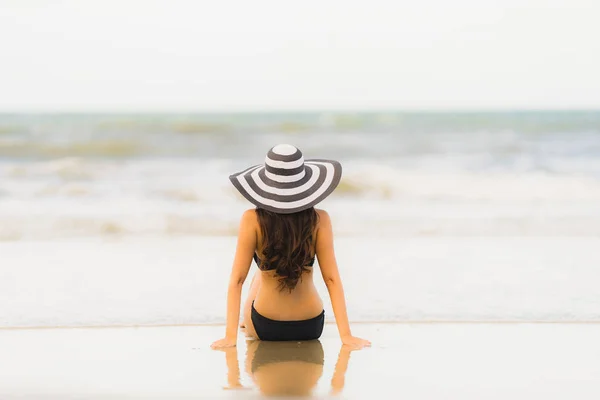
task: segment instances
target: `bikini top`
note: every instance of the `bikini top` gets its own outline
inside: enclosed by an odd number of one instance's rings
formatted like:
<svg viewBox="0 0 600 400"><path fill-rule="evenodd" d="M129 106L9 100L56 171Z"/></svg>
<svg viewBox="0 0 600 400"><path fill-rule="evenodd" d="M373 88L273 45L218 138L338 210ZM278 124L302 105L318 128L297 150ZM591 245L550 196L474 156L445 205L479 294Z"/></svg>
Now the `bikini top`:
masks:
<svg viewBox="0 0 600 400"><path fill-rule="evenodd" d="M276 268L268 268L264 269L260 268L260 260L255 252L253 256L253 258L257 265L261 270L273 270ZM314 263L315 259L315 256L313 256L308 265L308 266L312 267Z"/></svg>

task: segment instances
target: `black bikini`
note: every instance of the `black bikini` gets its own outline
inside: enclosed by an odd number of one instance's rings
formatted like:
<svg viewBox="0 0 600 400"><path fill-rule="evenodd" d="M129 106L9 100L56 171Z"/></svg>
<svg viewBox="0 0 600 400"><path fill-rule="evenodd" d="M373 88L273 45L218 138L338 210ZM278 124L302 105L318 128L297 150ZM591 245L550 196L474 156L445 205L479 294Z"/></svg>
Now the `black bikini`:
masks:
<svg viewBox="0 0 600 400"><path fill-rule="evenodd" d="M251 311L251 318L257 335L260 340L271 341L298 341L318 339L322 333L324 325L324 310L317 316L311 319L291 321L283 321L273 320L263 316L255 310L253 300ZM255 252L254 259L260 269L260 260ZM314 263L315 259L314 256L308 265L312 267ZM275 268L265 268L264 270L271 270Z"/></svg>
<svg viewBox="0 0 600 400"><path fill-rule="evenodd" d="M272 270L276 268L261 268L260 265L260 260L255 251L253 258L259 269L266 271L267 270ZM313 256L313 257L309 263L307 265L311 267L313 266L315 260L315 256Z"/></svg>

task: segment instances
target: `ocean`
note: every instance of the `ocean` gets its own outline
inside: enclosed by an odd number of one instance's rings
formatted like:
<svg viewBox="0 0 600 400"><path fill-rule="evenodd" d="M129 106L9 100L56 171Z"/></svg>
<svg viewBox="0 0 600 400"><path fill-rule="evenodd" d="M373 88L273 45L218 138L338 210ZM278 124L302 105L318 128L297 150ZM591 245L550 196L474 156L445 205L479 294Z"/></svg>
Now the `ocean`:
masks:
<svg viewBox="0 0 600 400"><path fill-rule="evenodd" d="M229 174L262 162L269 148L281 142L299 146L306 158L334 158L343 164L343 178L337 190L321 204L332 216L351 321L600 321L600 294L595 285L600 275L600 114L596 111L457 112L198 114L0 114L0 326L89 326L224 323L225 292L240 214L251 205L238 194L228 180ZM318 288L326 300L325 286L318 282ZM327 303L326 314L330 322L333 313Z"/></svg>
<svg viewBox="0 0 600 400"><path fill-rule="evenodd" d="M600 111L453 113L275 113L267 114L93 114L0 115L0 241L114 236L233 235L237 227L240 211L249 206L230 185L228 175L251 165L262 163L270 146L287 142L301 148L306 158L335 158L343 164L344 172L340 187L321 206L336 212L339 235L400 235L411 236L502 235L600 235Z"/></svg>

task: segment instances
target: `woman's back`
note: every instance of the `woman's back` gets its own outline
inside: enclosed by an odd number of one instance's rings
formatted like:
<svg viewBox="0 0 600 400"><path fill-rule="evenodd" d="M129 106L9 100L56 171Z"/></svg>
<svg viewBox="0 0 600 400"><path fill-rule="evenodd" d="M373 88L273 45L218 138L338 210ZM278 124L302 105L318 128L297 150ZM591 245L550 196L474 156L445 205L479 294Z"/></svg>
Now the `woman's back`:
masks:
<svg viewBox="0 0 600 400"><path fill-rule="evenodd" d="M273 223L269 224L271 216L258 214L262 211L256 211L257 233L257 253L268 253L275 261L282 256L276 253L278 247L284 247L278 251L291 251L296 250L303 245L302 240L311 242L306 244L306 254L293 258L287 268L275 268L275 265L268 265L268 260L261 254L257 261L260 265L260 286L257 291L254 303L255 309L262 315L268 318L283 321L288 321L308 319L318 315L323 309L323 304L314 284L313 275L315 252L319 215L323 211L313 209L305 211L306 215L296 219L298 224L294 225L289 222L285 223L293 232L284 232L282 237L275 238L279 243L274 243L274 236L283 232L264 232L268 229L282 229L279 227L275 227ZM287 282L286 277L287 269L292 269L298 278ZM299 236L298 231L304 230L312 230L303 238L293 238L288 236ZM270 248L265 247L265 238L270 235L270 243L266 243ZM290 218L287 216L277 216L276 218ZM303 263L299 261L302 259L311 261ZM312 218L311 213L317 218ZM287 287L282 282L288 283ZM301 223L305 226L297 226Z"/></svg>
<svg viewBox="0 0 600 400"><path fill-rule="evenodd" d="M302 320L311 318L319 314L323 309L323 304L321 300L314 284L312 272L304 272L302 280L291 292L279 291L277 277L273 276L273 272L263 271L261 285L257 293L254 304L256 310L266 317L272 319L284 321Z"/></svg>

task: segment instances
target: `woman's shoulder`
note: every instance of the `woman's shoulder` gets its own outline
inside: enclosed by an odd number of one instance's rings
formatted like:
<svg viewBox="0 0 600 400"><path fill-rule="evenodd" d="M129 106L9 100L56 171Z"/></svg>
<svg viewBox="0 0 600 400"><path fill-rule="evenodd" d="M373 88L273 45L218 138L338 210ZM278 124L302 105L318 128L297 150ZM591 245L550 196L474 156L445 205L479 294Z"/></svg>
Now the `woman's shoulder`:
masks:
<svg viewBox="0 0 600 400"><path fill-rule="evenodd" d="M249 226L253 226L258 225L258 217L255 209L247 209L242 213L241 220L241 224L244 225Z"/></svg>
<svg viewBox="0 0 600 400"><path fill-rule="evenodd" d="M322 209L315 208L315 210L319 216L320 217L329 218L329 214L328 213L326 210Z"/></svg>
<svg viewBox="0 0 600 400"><path fill-rule="evenodd" d="M256 220L258 219L255 208L250 208L252 209L246 209L242 214L242 220L247 220L249 221Z"/></svg>
<svg viewBox="0 0 600 400"><path fill-rule="evenodd" d="M327 211L323 209L319 209L315 208L316 213L317 211L318 219L318 226L324 226L331 225L331 219L328 212Z"/></svg>

